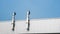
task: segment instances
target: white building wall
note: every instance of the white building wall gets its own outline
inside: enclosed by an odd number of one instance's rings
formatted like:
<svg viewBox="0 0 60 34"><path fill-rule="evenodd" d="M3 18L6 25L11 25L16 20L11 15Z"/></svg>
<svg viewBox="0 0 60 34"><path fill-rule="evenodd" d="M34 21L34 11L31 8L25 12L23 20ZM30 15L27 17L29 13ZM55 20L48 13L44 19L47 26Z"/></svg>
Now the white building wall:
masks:
<svg viewBox="0 0 60 34"><path fill-rule="evenodd" d="M15 24L16 24L15 29L14 33L15 32L16 33L60 33L60 18L55 18L57 19L32 19L30 22L30 31L28 32L26 29L26 24L27 26L26 21L27 20L17 20ZM11 21L7 21L1 22L0 20L0 33L13 33L12 29L11 31L12 28Z"/></svg>

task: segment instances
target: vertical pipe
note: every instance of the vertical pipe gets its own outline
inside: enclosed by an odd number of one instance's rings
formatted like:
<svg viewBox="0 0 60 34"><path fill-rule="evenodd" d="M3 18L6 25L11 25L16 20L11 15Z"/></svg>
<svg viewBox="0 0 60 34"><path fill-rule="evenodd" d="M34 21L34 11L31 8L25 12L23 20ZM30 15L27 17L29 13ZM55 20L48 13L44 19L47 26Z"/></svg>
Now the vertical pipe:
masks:
<svg viewBox="0 0 60 34"><path fill-rule="evenodd" d="M31 30L30 29L30 11L27 11L27 25L28 23L27 27L27 31Z"/></svg>
<svg viewBox="0 0 60 34"><path fill-rule="evenodd" d="M13 24L12 31L16 30L15 29L15 17L16 13L14 12L13 11L12 20L12 26Z"/></svg>

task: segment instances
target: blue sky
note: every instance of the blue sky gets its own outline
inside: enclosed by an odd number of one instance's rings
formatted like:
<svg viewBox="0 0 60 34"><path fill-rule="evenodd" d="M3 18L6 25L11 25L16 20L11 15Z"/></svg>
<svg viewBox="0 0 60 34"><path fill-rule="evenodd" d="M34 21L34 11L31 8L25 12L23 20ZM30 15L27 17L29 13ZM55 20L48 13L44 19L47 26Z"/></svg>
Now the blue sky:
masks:
<svg viewBox="0 0 60 34"><path fill-rule="evenodd" d="M13 19L12 18L12 14L15 10L16 14L16 20L25 20L26 18L26 13L29 9L31 13L30 18L33 19L48 18L56 18L60 17L60 0L0 0L0 21L9 20Z"/></svg>

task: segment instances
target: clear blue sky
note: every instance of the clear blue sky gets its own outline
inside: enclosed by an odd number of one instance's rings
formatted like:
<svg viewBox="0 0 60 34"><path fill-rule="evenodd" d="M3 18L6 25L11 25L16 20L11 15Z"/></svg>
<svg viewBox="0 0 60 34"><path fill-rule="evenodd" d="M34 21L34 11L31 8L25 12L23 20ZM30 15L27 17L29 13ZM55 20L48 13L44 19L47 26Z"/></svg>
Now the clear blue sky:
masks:
<svg viewBox="0 0 60 34"><path fill-rule="evenodd" d="M5 20L11 20L12 16L12 13L15 11L17 15L16 16L16 20L22 20L26 19L26 14L27 10L30 10L31 14L30 17L31 15L31 19L35 19L44 18L56 18L60 17L60 0L0 0L0 21Z"/></svg>

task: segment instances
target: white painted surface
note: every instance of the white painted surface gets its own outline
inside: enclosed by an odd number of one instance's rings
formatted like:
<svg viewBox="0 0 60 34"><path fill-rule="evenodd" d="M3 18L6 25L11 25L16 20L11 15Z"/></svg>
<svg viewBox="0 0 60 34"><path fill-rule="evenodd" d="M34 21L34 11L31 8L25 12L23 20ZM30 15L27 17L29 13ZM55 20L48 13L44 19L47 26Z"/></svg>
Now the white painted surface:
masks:
<svg viewBox="0 0 60 34"><path fill-rule="evenodd" d="M12 29L11 21L8 21L0 22L0 33L2 34L6 34L4 33L9 34L15 33L13 34L19 33L60 33L60 17L59 19L57 18L55 19L32 19L30 22L30 31L28 32L26 29L27 25L26 27L27 24L25 20L20 20L16 21L16 25L14 33L11 29Z"/></svg>

